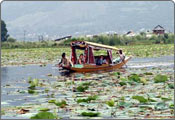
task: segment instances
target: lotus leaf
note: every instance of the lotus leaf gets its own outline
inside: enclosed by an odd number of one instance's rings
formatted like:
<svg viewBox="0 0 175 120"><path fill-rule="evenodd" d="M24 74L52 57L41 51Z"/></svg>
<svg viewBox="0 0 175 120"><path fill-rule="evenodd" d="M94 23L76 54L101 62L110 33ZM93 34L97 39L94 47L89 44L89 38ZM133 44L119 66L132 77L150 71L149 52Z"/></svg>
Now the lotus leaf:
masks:
<svg viewBox="0 0 175 120"><path fill-rule="evenodd" d="M100 113L88 112L82 112L81 115L84 116L92 117L96 117L100 115Z"/></svg>
<svg viewBox="0 0 175 120"><path fill-rule="evenodd" d="M127 83L125 82L120 82L118 83L122 86L127 85Z"/></svg>
<svg viewBox="0 0 175 120"><path fill-rule="evenodd" d="M55 103L56 100L49 100L48 103Z"/></svg>
<svg viewBox="0 0 175 120"><path fill-rule="evenodd" d="M47 108L40 108L39 111L49 111L51 109Z"/></svg>
<svg viewBox="0 0 175 120"><path fill-rule="evenodd" d="M114 107L115 103L114 100L110 100L105 103L110 107Z"/></svg>
<svg viewBox="0 0 175 120"><path fill-rule="evenodd" d="M62 108L64 108L67 104L65 100L60 101L62 102L57 101L56 100L54 104Z"/></svg>
<svg viewBox="0 0 175 120"><path fill-rule="evenodd" d="M155 83L166 82L168 79L166 75L159 75L161 74L157 75L158 76L154 77L154 81Z"/></svg>
<svg viewBox="0 0 175 120"><path fill-rule="evenodd" d="M154 74L150 72L146 72L143 74L148 75L152 75Z"/></svg>
<svg viewBox="0 0 175 120"><path fill-rule="evenodd" d="M147 103L148 101L148 99L147 99L142 96L132 96L132 98L137 100L141 103Z"/></svg>
<svg viewBox="0 0 175 120"><path fill-rule="evenodd" d="M169 82L168 86L170 89L174 89L174 84L170 83Z"/></svg>
<svg viewBox="0 0 175 120"><path fill-rule="evenodd" d="M86 99L79 99L78 98L77 103L86 102L88 103L92 101L93 100L95 100L99 97L96 95L92 96L90 96Z"/></svg>
<svg viewBox="0 0 175 120"><path fill-rule="evenodd" d="M40 112L34 116L33 116L29 119L56 119L56 116L52 115L54 114L50 112Z"/></svg>
<svg viewBox="0 0 175 120"><path fill-rule="evenodd" d="M128 77L128 80L136 82L140 82L141 80L139 76L140 75L134 74L130 74L132 75Z"/></svg>

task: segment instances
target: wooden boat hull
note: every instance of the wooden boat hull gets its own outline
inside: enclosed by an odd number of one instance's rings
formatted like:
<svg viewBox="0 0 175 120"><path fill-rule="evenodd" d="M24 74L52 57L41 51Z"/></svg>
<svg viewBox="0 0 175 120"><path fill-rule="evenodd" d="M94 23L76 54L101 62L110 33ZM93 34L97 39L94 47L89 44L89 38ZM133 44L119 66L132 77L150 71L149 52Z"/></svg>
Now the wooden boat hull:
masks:
<svg viewBox="0 0 175 120"><path fill-rule="evenodd" d="M100 66L98 65L91 65L85 64L84 67L80 68L70 67L64 67L62 68L70 71L73 72L81 72L85 73L88 72L103 71L110 70L119 69L128 62L131 58L130 56L129 59L128 57L125 61L118 63L120 64L108 64L110 65L105 64Z"/></svg>

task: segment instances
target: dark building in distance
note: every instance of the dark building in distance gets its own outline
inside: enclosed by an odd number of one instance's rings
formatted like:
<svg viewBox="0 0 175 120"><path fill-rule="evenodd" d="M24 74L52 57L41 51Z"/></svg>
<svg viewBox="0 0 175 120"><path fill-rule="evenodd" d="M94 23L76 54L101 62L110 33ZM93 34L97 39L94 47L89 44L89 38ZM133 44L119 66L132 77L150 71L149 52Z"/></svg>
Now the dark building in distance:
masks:
<svg viewBox="0 0 175 120"><path fill-rule="evenodd" d="M153 34L164 34L165 32L165 30L162 26L158 25L153 29Z"/></svg>

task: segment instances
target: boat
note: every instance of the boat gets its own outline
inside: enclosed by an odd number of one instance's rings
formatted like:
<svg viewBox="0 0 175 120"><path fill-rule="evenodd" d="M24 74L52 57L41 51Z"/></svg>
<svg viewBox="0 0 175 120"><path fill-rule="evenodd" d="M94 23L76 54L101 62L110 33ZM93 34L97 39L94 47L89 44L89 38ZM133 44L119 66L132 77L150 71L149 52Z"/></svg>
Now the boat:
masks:
<svg viewBox="0 0 175 120"><path fill-rule="evenodd" d="M132 58L130 57L126 57L125 60L122 61L118 63L114 63L112 59L112 51L116 51L115 52L119 50L118 48L112 46L104 45L87 41L74 41L70 43L72 51L71 54L71 60L73 64L73 66L65 67L63 66L62 68L71 72L79 72L83 73L90 72L112 70L123 68L121 67L127 64L126 63ZM99 50L105 50L107 52L107 56L103 55L106 60L107 60L109 64L96 65L96 59L97 59L101 56L94 56L94 51L98 51ZM84 50L85 62L85 64L77 64L77 56L76 51L77 49L82 50Z"/></svg>

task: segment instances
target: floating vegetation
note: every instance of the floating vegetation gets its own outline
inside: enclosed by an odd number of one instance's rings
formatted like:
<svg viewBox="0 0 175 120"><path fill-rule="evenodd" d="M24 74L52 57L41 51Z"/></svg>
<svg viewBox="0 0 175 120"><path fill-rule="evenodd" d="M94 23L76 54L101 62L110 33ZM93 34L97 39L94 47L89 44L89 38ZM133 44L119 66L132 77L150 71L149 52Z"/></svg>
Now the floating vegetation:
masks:
<svg viewBox="0 0 175 120"><path fill-rule="evenodd" d="M50 74L47 74L47 76L52 76L51 72Z"/></svg>
<svg viewBox="0 0 175 120"><path fill-rule="evenodd" d="M30 89L34 89L35 87L39 85L39 79L33 79L33 81L30 77L29 79L29 82L30 86L29 87Z"/></svg>
<svg viewBox="0 0 175 120"><path fill-rule="evenodd" d="M154 74L150 72L146 72L143 74L148 75L152 75Z"/></svg>
<svg viewBox="0 0 175 120"><path fill-rule="evenodd" d="M166 75L159 75L161 74L157 75L158 76L154 77L154 81L155 83L166 82L168 79Z"/></svg>
<svg viewBox="0 0 175 120"><path fill-rule="evenodd" d="M35 90L28 89L28 93L31 94L37 93L35 91Z"/></svg>
<svg viewBox="0 0 175 120"><path fill-rule="evenodd" d="M14 49L2 49L1 51L2 53L1 58L1 62L2 66L9 65L18 65L35 64L40 64L40 66L45 66L45 64L52 63L58 59L59 58L61 58L61 54L63 54L59 51L63 51L67 53L69 56L71 49L68 47L63 47L59 48L36 48L24 49L26 48L20 49L22 48ZM134 57L156 57L168 55L173 55L174 51L174 44L165 44L167 45L161 44L155 44L151 45L142 45L124 46L117 46L117 48L119 48L123 49L127 56L131 55ZM117 56L114 52L113 55L115 57ZM105 52L101 53L104 54L104 53Z"/></svg>
<svg viewBox="0 0 175 120"><path fill-rule="evenodd" d="M174 109L174 104L170 104L169 107L170 109Z"/></svg>
<svg viewBox="0 0 175 120"><path fill-rule="evenodd" d="M114 107L115 103L114 100L110 100L105 103L110 107Z"/></svg>
<svg viewBox="0 0 175 120"><path fill-rule="evenodd" d="M63 101L55 101L54 103L55 105L61 107L59 108L64 108L67 104L65 100L61 100Z"/></svg>
<svg viewBox="0 0 175 120"><path fill-rule="evenodd" d="M45 112L51 110L48 108L40 108L39 111L44 111Z"/></svg>
<svg viewBox="0 0 175 120"><path fill-rule="evenodd" d="M76 88L76 91L79 92L84 92L88 89L90 84L92 83L90 82L85 82L87 83L83 83Z"/></svg>
<svg viewBox="0 0 175 120"><path fill-rule="evenodd" d="M140 78L139 75L135 74L131 74L128 78L128 80L136 82L140 82Z"/></svg>
<svg viewBox="0 0 175 120"><path fill-rule="evenodd" d="M77 102L78 103L84 102L89 103L93 100L95 100L99 97L96 95L92 96L88 96L88 98L84 99L78 99Z"/></svg>
<svg viewBox="0 0 175 120"><path fill-rule="evenodd" d="M1 115L5 115L5 111L3 110L1 110Z"/></svg>
<svg viewBox="0 0 175 120"><path fill-rule="evenodd" d="M55 103L57 101L55 100L49 100L48 103Z"/></svg>
<svg viewBox="0 0 175 120"><path fill-rule="evenodd" d="M56 117L53 113L49 112L40 112L34 116L33 116L29 119L56 119Z"/></svg>
<svg viewBox="0 0 175 120"><path fill-rule="evenodd" d="M82 112L81 114L82 116L93 117L97 117L101 114L100 113L88 112Z"/></svg>
<svg viewBox="0 0 175 120"><path fill-rule="evenodd" d="M118 83L122 86L127 85L127 83L125 82L120 82Z"/></svg>
<svg viewBox="0 0 175 120"><path fill-rule="evenodd" d="M39 67L39 65L26 66L20 67L22 71L28 70L36 67L38 72L26 74L26 76L19 76L15 77L11 74L11 71L7 72L9 81L2 82L2 89L1 114L2 114L1 118L27 119L31 118L36 119L57 119L59 114L59 118L66 119L89 119L94 117L98 119L108 119L116 118L123 119L127 118L136 119L140 119L147 118L154 119L154 117L165 119L171 118L173 117L174 107L173 101L174 93L174 83L173 85L174 77L174 73L173 66L166 66L140 67L143 63L136 63L132 66L133 62L129 63L127 68L115 71L108 72L92 73L82 74L78 73L73 73L65 76L60 74L57 69L51 65L47 65L46 67ZM163 75L167 76L167 80L164 82L160 82L156 83L155 79L157 75ZM48 73L53 75L51 77L47 77ZM28 112L25 112L20 109L29 110ZM139 67L132 67L137 64ZM10 68L10 70L16 68L14 67ZM51 72L47 70L52 69ZM59 74L55 75L57 71ZM46 116L42 115L46 113ZM19 111L21 110L21 114ZM11 77L8 76L12 75Z"/></svg>
<svg viewBox="0 0 175 120"><path fill-rule="evenodd" d="M142 96L132 96L132 98L137 100L141 103L147 103L148 101L148 99L147 99Z"/></svg>
<svg viewBox="0 0 175 120"><path fill-rule="evenodd" d="M174 84L172 83L168 83L168 87L171 89L174 89Z"/></svg>
<svg viewBox="0 0 175 120"><path fill-rule="evenodd" d="M118 78L120 78L121 73L119 72L114 72L114 74L112 75L114 75Z"/></svg>

